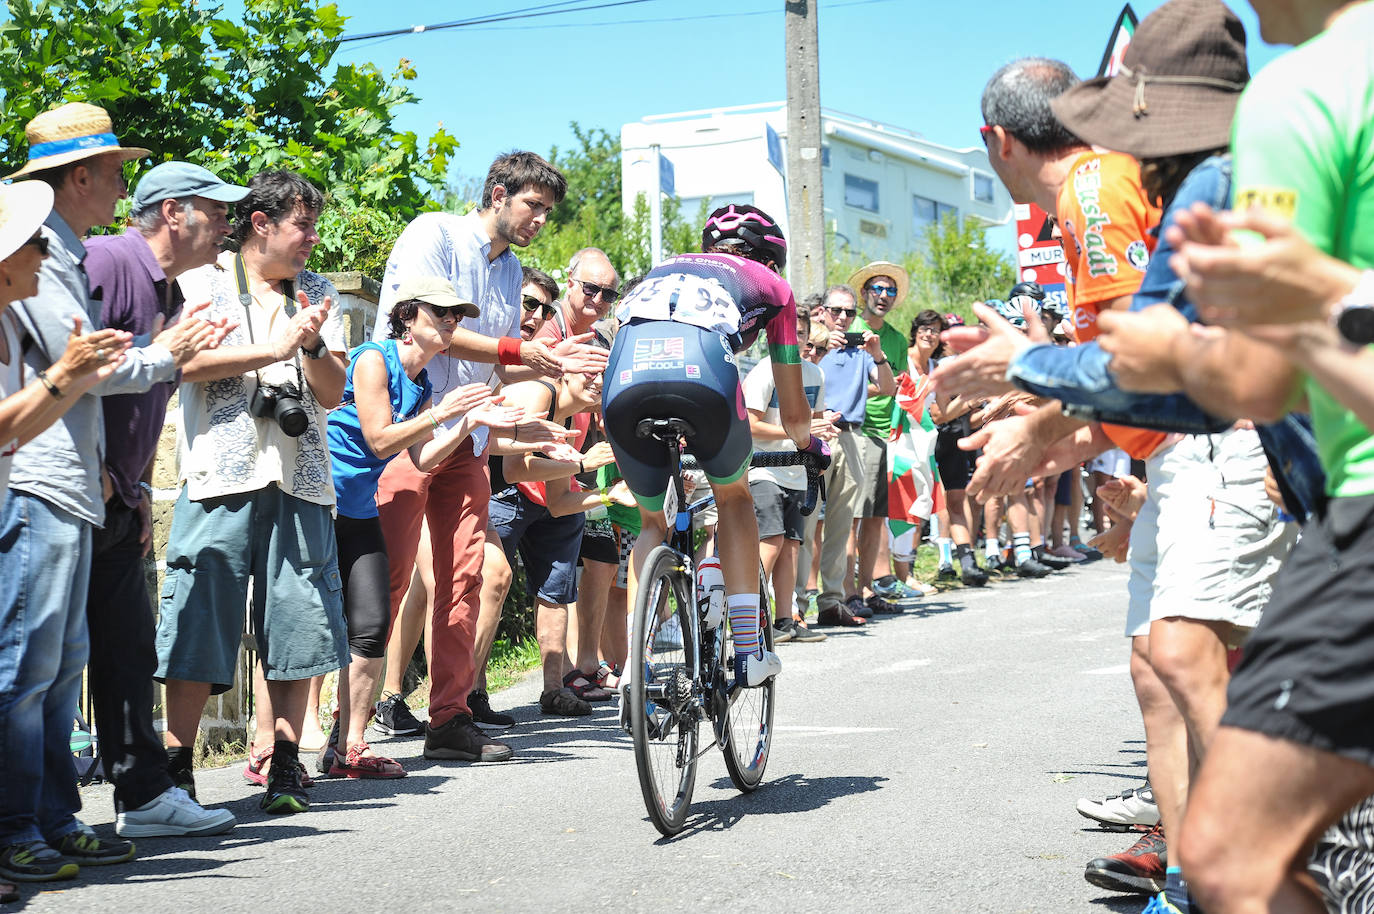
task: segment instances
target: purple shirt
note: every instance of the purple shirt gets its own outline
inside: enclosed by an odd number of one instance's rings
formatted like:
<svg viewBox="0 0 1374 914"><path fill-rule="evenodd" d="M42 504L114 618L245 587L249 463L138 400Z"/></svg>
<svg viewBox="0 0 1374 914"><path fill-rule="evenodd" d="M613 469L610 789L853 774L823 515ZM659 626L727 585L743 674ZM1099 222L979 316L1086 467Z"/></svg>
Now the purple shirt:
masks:
<svg viewBox="0 0 1374 914"><path fill-rule="evenodd" d="M100 300L103 326L133 333L135 346L147 345L157 314L167 315L168 326L183 307L184 296L174 280L168 279L143 236L133 228L117 236L95 236L85 241L87 256L84 262L93 299ZM179 376L168 383L155 384L145 393L103 396L102 401L106 431L106 466L116 494L130 507L136 507L142 498L137 485L155 454L164 423L167 404L179 381Z"/></svg>

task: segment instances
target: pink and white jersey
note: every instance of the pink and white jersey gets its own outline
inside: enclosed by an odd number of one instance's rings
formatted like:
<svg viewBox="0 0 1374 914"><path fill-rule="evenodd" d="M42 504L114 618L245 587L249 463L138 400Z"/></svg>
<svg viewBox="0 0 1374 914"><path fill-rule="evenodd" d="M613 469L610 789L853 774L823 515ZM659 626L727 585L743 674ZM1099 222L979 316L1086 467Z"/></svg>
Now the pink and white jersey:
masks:
<svg viewBox="0 0 1374 914"><path fill-rule="evenodd" d="M633 319L670 320L718 332L728 338L735 353L747 348L758 338L759 331L766 331L770 356L775 363L796 364L800 362L796 330L797 324L795 299L788 283L761 263L733 255L712 253L683 255L669 259L652 269L617 309L616 316L622 323Z"/></svg>

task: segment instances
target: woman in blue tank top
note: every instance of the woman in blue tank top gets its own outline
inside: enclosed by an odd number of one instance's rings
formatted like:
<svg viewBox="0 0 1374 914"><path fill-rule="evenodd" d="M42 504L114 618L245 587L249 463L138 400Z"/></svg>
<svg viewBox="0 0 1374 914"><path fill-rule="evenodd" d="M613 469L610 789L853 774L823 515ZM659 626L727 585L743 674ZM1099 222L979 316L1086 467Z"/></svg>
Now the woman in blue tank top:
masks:
<svg viewBox="0 0 1374 914"><path fill-rule="evenodd" d="M382 665L390 620L388 560L375 500L379 477L385 465L405 448L418 468L429 470L450 455L478 425L509 430L522 416L522 411L501 406L486 384L476 383L453 389L439 403L431 405L432 389L425 368L438 353L446 351L460 317L477 317L478 306L459 297L450 281L434 276L403 281L390 316L391 337L380 342L367 342L352 350L341 405L328 415L328 437L337 504L336 533L352 661L339 673L338 718L317 763L322 774L363 778L400 778L406 773L396 761L374 754L364 740L367 713Z"/></svg>

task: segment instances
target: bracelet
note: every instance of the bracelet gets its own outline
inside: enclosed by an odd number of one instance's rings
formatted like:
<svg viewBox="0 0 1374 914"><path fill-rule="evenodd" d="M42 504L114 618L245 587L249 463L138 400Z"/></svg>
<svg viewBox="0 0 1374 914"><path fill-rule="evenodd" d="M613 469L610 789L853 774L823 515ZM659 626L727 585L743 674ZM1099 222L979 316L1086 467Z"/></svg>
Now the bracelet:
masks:
<svg viewBox="0 0 1374 914"><path fill-rule="evenodd" d="M602 487L598 489L601 502L604 507L608 509L613 505L609 497L607 488Z"/></svg>
<svg viewBox="0 0 1374 914"><path fill-rule="evenodd" d="M64 395L61 389L52 381L48 377L45 370L40 369L36 373L39 380L46 388L51 396L55 399L62 399Z"/></svg>
<svg viewBox="0 0 1374 914"><path fill-rule="evenodd" d="M518 338L512 337L503 337L498 340L497 354L499 364L511 366L523 364L520 351L522 341Z"/></svg>
<svg viewBox="0 0 1374 914"><path fill-rule="evenodd" d="M434 417L432 413L432 409L427 409L425 414L431 422L433 426L436 431L440 428L440 425Z"/></svg>
<svg viewBox="0 0 1374 914"><path fill-rule="evenodd" d="M881 362L875 361L874 363L876 367L884 366L889 364L889 360L885 359Z"/></svg>
<svg viewBox="0 0 1374 914"><path fill-rule="evenodd" d="M153 487L148 483L144 481L139 481L136 486L144 491L150 501L153 500L154 494Z"/></svg>

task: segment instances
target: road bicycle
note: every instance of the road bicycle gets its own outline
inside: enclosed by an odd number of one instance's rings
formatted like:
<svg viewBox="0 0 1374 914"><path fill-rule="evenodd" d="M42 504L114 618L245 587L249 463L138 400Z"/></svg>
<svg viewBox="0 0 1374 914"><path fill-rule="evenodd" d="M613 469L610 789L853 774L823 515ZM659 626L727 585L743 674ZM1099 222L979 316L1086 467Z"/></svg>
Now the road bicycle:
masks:
<svg viewBox="0 0 1374 914"><path fill-rule="evenodd" d="M697 570L693 557L692 518L715 501L711 495L687 505L681 470L695 463L682 450L695 433L686 419L642 419L635 434L660 441L670 451L676 514L667 543L656 547L646 559L635 599L627 684L622 699L622 723L632 736L641 791L649 816L658 831L669 838L683 830L691 801L698 761L714 747L721 747L730 779L740 791L748 793L760 786L770 753L776 683L772 678L757 688L742 688L733 681L733 647L726 613L708 613L708 594L697 594ZM808 486L804 514L814 509L828 456L809 450L784 452L756 452L750 460L753 466L803 465L807 470ZM772 618L766 585L760 568L760 639L765 650L773 649ZM709 725L709 741L702 745L701 724Z"/></svg>

